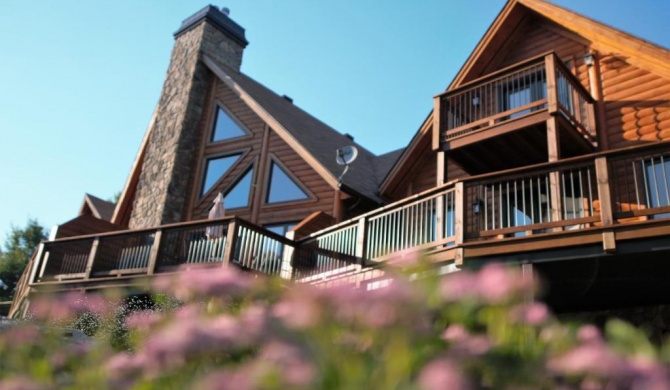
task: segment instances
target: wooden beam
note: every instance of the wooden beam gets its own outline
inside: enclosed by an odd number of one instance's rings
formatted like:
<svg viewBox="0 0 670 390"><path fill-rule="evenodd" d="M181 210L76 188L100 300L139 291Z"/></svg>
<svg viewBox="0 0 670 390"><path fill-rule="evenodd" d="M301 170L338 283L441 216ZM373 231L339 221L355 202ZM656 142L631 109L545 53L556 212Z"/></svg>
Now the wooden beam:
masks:
<svg viewBox="0 0 670 390"><path fill-rule="evenodd" d="M523 117L505 122L502 124L498 125L461 137L446 142L443 150L450 150L458 148L477 142L518 130L546 121L549 117L547 110L539 110Z"/></svg>
<svg viewBox="0 0 670 390"><path fill-rule="evenodd" d="M533 264L529 262L521 263L521 271L523 280L527 283L524 284L529 287L524 291L524 299L528 304L535 301L534 287L535 279L533 267Z"/></svg>
<svg viewBox="0 0 670 390"><path fill-rule="evenodd" d="M43 262L44 264L47 260L43 259L45 252L45 245L42 241L38 246L37 251L35 256L35 260L32 265L31 273L30 274L28 282L27 280L28 285L32 284L32 283L36 282L37 271L41 266Z"/></svg>
<svg viewBox="0 0 670 390"><path fill-rule="evenodd" d="M366 253L366 247L365 242L366 244L367 230L367 218L365 217L359 218L358 225L356 241L355 256L361 259L365 259Z"/></svg>
<svg viewBox="0 0 670 390"><path fill-rule="evenodd" d="M335 220L335 224L336 223L342 222L343 216L342 197L342 193L339 188L335 190L335 192L333 202L333 216Z"/></svg>
<svg viewBox="0 0 670 390"><path fill-rule="evenodd" d="M100 238L98 237L93 241L87 262L85 270L85 274L84 279L86 280L90 279L91 274L93 267L93 266L97 252L100 242Z"/></svg>
<svg viewBox="0 0 670 390"><path fill-rule="evenodd" d="M553 53L545 55L546 80L547 88L548 110L549 114L555 114L558 110L558 97L556 84L557 76L555 65L555 55Z"/></svg>
<svg viewBox="0 0 670 390"><path fill-rule="evenodd" d="M437 171L436 178L436 185L439 186L447 182L447 157L445 151L437 151L436 161L437 167L436 173Z"/></svg>
<svg viewBox="0 0 670 390"><path fill-rule="evenodd" d="M455 230L454 229L455 236L455 245L459 245L464 242L465 232L465 190L463 182L457 182L455 185L455 194L454 192L455 200L455 208L454 212Z"/></svg>
<svg viewBox="0 0 670 390"><path fill-rule="evenodd" d="M156 267L159 253L161 248L163 231L162 229L158 229L154 235L154 241L151 250L148 264L147 269L147 274L150 275L154 274L156 271Z"/></svg>
<svg viewBox="0 0 670 390"><path fill-rule="evenodd" d="M238 219L234 219L228 223L228 229L227 234L226 245L222 261L222 267L227 267L233 259L232 256L234 256L237 244L238 234L237 235L238 227Z"/></svg>
<svg viewBox="0 0 670 390"><path fill-rule="evenodd" d="M270 134L271 130L267 124L265 124L261 146L260 155L260 160L257 169L258 180L256 185L251 207L251 222L258 225L259 216L263 201L262 197L269 189L268 178L269 180L268 154L270 139Z"/></svg>
<svg viewBox="0 0 670 390"><path fill-rule="evenodd" d="M554 171L549 173L550 194L551 208L551 221L557 221L561 220L562 216L561 191L560 180L560 171ZM559 127L556 117L552 117L547 120L547 135L548 161L553 162L558 161L560 157ZM562 228L555 228L559 230Z"/></svg>
<svg viewBox="0 0 670 390"><path fill-rule="evenodd" d="M111 220L110 222L114 224L123 225L124 216L128 213L134 199L131 195L135 193L134 190L138 183L145 155L147 151L150 139L156 118L158 109L158 103L155 108L135 159L132 164L131 171L127 179L116 206Z"/></svg>
<svg viewBox="0 0 670 390"><path fill-rule="evenodd" d="M595 166L597 182L597 189L601 207L601 220L603 226L610 226L614 224L612 204L610 187L608 166L606 157L600 157L595 159Z"/></svg>
<svg viewBox="0 0 670 390"><path fill-rule="evenodd" d="M605 104L603 95L601 74L600 73L600 60L597 52L590 51L594 58L594 64L588 68L588 72L590 85L591 94L595 101L596 120L595 125L596 136L601 150L608 150L608 137L605 116Z"/></svg>
<svg viewBox="0 0 670 390"><path fill-rule="evenodd" d="M433 118L432 135L432 149L436 150L440 149L441 130L441 102L442 96L438 96L434 98Z"/></svg>

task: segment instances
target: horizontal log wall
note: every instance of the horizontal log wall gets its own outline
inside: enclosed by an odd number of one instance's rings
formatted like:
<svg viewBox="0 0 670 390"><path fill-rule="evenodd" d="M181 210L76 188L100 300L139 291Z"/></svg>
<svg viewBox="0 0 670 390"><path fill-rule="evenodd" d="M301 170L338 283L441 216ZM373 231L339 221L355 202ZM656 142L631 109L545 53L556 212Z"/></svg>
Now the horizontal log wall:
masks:
<svg viewBox="0 0 670 390"><path fill-rule="evenodd" d="M600 60L600 69L604 99L605 123L609 149L616 149L628 146L670 139L670 81L627 63L625 57L615 53L604 55Z"/></svg>

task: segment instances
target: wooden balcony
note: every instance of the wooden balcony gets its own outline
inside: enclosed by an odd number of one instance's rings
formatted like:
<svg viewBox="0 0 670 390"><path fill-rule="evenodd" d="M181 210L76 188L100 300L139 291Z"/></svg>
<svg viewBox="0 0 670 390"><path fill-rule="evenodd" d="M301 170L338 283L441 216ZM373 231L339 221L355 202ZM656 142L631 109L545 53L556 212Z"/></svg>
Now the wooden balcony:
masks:
<svg viewBox="0 0 670 390"><path fill-rule="evenodd" d="M458 266L478 263L492 259L500 261L546 261L568 259L578 256L599 256L629 250L629 245L645 249L644 240L662 239L670 242L670 143L662 143L610 152L604 152L459 180L411 197L316 233L295 243L298 248L307 246L324 252L312 252L309 263L303 260L303 267L295 276L306 281L352 274L351 265L341 266L337 257L328 254L342 254L348 257L364 259L360 264L364 266L397 258L399 251L422 250L432 260L440 263L453 261ZM304 273L310 263L313 268L312 272Z"/></svg>
<svg viewBox="0 0 670 390"><path fill-rule="evenodd" d="M435 97L434 122L434 149L449 150L451 157L472 174L477 174L549 161L548 142L554 141L547 134L550 120L554 118L558 121L558 146L562 158L593 152L597 143L593 98L576 78L552 52L495 72Z"/></svg>
<svg viewBox="0 0 670 390"><path fill-rule="evenodd" d="M18 284L12 314L17 312L31 292L59 290L141 286L143 281L157 274L175 272L202 267L236 266L247 271L278 276L303 282L314 282L356 275L364 269L398 257L398 252L422 250L431 261L458 266L476 266L485 261L541 262L600 256L617 253L653 255L654 250L666 257L670 250L670 142L598 153L454 181L333 226L299 240L283 237L235 217L162 226L152 229L108 233L61 239L42 243Z"/></svg>

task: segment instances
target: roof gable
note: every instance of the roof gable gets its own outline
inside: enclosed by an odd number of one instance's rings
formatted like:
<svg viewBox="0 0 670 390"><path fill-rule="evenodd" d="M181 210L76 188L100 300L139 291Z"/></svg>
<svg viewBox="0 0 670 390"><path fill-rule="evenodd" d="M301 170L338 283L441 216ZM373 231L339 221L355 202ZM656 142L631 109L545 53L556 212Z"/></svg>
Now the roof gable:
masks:
<svg viewBox="0 0 670 390"><path fill-rule="evenodd" d="M116 205L115 203L109 202L89 194L85 194L84 200L82 205L80 211L79 215L91 215L98 219L100 219L108 222L111 221Z"/></svg>
<svg viewBox="0 0 670 390"><path fill-rule="evenodd" d="M377 194L378 182L375 170L377 158L374 154L304 111L295 105L244 74L229 68L224 68L204 55L203 61L216 76L238 94L241 99L334 188L338 187L338 178L344 169L335 161L335 153L338 148L349 145L355 145L359 151L358 159L352 165L343 179L342 187L344 191L364 196L379 203L380 199Z"/></svg>
<svg viewBox="0 0 670 390"><path fill-rule="evenodd" d="M571 11L541 0L510 0L503 8L472 52L447 89L450 90L481 76L488 70L495 59L496 53L503 51L522 33L523 27L528 20L530 16L537 15L558 25L573 34L572 38L579 37L589 44L592 50L607 52L614 51L627 55L630 63L648 71L670 78L670 51L652 43Z"/></svg>

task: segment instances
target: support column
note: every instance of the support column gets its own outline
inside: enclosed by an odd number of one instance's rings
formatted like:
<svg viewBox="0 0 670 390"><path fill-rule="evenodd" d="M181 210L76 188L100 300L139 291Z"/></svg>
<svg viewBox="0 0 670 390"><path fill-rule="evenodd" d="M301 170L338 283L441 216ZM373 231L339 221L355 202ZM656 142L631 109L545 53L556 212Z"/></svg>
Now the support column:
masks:
<svg viewBox="0 0 670 390"><path fill-rule="evenodd" d="M447 157L445 151L438 151L436 154L436 162L437 166L436 173L437 171L436 178L436 185L439 186L447 182L448 181L447 172Z"/></svg>
<svg viewBox="0 0 670 390"><path fill-rule="evenodd" d="M601 151L602 150L608 150L608 142L605 121L605 116L603 96L600 74L600 66L597 52L591 51L590 53L593 57L593 64L589 66L587 64L590 92L595 101L595 110L597 118L596 124L594 128Z"/></svg>
<svg viewBox="0 0 670 390"><path fill-rule="evenodd" d="M595 164L597 183L598 196L601 207L600 211L602 226L607 227L614 225L614 221L609 180L608 166L606 157L600 157L595 160ZM616 251L616 242L613 230L608 229L603 231L602 235L603 241L603 250L607 253L612 253Z"/></svg>
<svg viewBox="0 0 670 390"><path fill-rule="evenodd" d="M455 184L455 204L454 217L455 227L454 231L455 235L455 244L456 248L455 257L455 264L459 266L463 265L464 259L464 249L460 246L464 243L465 221L465 196L464 185L461 181Z"/></svg>
<svg viewBox="0 0 670 390"><path fill-rule="evenodd" d="M560 172L557 171L549 173L550 192L549 196L551 204L551 222L562 220L561 186L560 185ZM558 161L560 157L559 126L556 117L553 116L546 121L547 131L548 162ZM556 228L557 232L563 229L561 228Z"/></svg>

